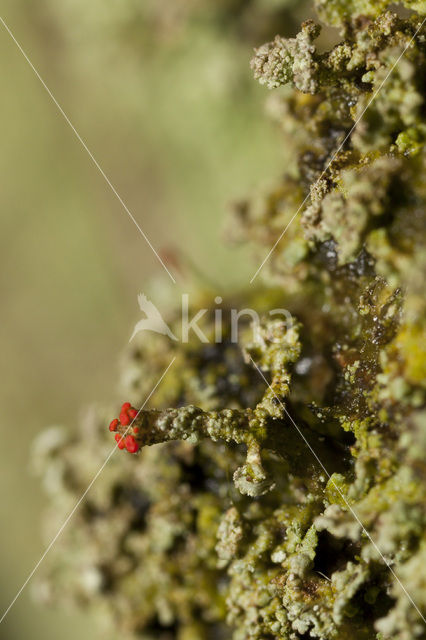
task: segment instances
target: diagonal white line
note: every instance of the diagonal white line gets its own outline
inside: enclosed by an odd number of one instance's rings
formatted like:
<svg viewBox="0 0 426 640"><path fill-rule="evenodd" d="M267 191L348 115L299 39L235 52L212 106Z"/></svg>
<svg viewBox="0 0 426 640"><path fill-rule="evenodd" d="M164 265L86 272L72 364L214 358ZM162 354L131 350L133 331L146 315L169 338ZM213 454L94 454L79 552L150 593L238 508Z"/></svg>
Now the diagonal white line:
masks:
<svg viewBox="0 0 426 640"><path fill-rule="evenodd" d="M115 444L111 451L100 468L92 479L90 483L73 508L51 541L41 557L36 564L15 596L5 611L0 619L0 624L1 624L35 573L63 531L99 476L118 447ZM175 356L171 361L153 388L145 400L139 411L143 409L150 398L155 391L174 362L176 358ZM124 438L127 433L130 429L133 423L136 418L134 418L122 436Z"/></svg>
<svg viewBox="0 0 426 640"><path fill-rule="evenodd" d="M426 619L401 581L393 569L386 560L382 553L354 510L347 501L346 498L334 481L324 465L312 447L289 413L279 397L274 392L261 370L249 354L249 357L254 366L274 396L281 406L300 436L303 440L327 476L331 481L349 510L360 526L365 534L368 538L375 549L400 586L411 603L426 625Z"/></svg>
<svg viewBox="0 0 426 640"><path fill-rule="evenodd" d="M325 174L332 163L359 123L370 106L377 96L401 59L423 26L426 20L426 18L424 18L412 37L388 72L359 116L352 127L343 140L317 179L320 180ZM288 223L251 279L250 283L251 285L287 231L290 226L301 210L306 202L310 197L310 191L308 193L297 210L293 215Z"/></svg>
<svg viewBox="0 0 426 640"><path fill-rule="evenodd" d="M69 118L51 91L10 29L0 15L0 21L34 73L77 138L89 156L93 163L108 185L113 193L128 215L167 273L173 282L176 284L176 280L173 276L141 227L119 194L85 142L82 138Z"/></svg>

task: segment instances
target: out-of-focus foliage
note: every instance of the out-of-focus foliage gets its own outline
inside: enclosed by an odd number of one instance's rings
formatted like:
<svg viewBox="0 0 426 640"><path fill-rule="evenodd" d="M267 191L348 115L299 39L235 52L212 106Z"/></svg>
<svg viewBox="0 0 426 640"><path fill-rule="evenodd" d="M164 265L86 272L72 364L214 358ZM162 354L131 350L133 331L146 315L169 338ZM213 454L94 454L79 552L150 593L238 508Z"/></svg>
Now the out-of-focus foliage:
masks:
<svg viewBox="0 0 426 640"><path fill-rule="evenodd" d="M252 65L260 81L280 91L269 104L295 160L272 192L236 206L230 227L236 239L253 241L260 260L278 239L278 243L262 272L262 285L252 290L243 302L266 315L255 337L247 326L236 346L226 330L221 344L215 343L213 313L202 321L211 343L177 344L160 335L130 348L123 366L123 391L134 406L140 406L174 355L177 362L137 419L135 437L142 448L139 456L114 455L57 548L41 589L47 601L58 597L98 608L106 625L132 637L189 640L220 638L267 640L345 639L408 640L426 638L425 511L425 312L422 291L425 264L424 121L425 40L417 13L401 19L383 3L354 2L317 2L321 17L340 28L341 41L326 52L317 52L315 42L320 30L314 22L305 22L296 38L279 38L257 49ZM107 456L112 444L105 426L116 410L95 408L74 436L59 430L48 431L38 439L34 456L52 500L50 525L55 531ZM287 307L295 320L291 325L266 316L269 308ZM310 202L282 237L283 230L307 195ZM179 314L169 315L173 332L178 333ZM350 138L346 136L360 117L364 116ZM423 14L420 3L405 3ZM268 380L268 388L253 362Z"/></svg>

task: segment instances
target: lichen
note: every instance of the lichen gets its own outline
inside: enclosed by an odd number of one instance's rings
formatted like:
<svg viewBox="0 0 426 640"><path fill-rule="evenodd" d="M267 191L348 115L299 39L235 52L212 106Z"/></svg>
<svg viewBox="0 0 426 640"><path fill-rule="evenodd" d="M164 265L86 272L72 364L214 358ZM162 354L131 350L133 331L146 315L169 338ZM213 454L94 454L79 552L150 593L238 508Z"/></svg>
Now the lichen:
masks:
<svg viewBox="0 0 426 640"><path fill-rule="evenodd" d="M195 336L182 345L159 335L132 343L123 362L122 393L139 408L174 356L175 362L164 381L129 426L127 418L113 423L118 441L132 429L132 451L113 456L54 551L39 591L47 600L59 597L99 608L103 621L131 637L193 640L231 637L235 640L303 640L310 638L349 640L417 640L426 639L425 536L426 516L425 305L423 292L425 272L424 98L425 54L424 32L418 29L426 9L421 1L403 3L416 12L403 17L389 9L389 3L360 0L328 2L316 1L320 19L340 28L341 41L329 51L318 53L313 43L320 29L310 20L293 39L278 38L257 50L252 67L261 82L279 91L271 110L281 126L285 143L294 147L294 164L268 194L238 204L231 222L236 239L252 241L260 259L277 243L261 272L262 283L229 299L224 306L242 301L263 316L259 330L253 335L247 324L236 345L226 325L221 343L214 342L214 311L201 320L210 343L200 343ZM114 441L107 427L118 405L93 410L76 433L50 432L41 436L33 453L52 502L50 528L59 526L107 456ZM292 313L293 323L270 318L266 313L278 303ZM179 313L170 311L169 325L176 334Z"/></svg>

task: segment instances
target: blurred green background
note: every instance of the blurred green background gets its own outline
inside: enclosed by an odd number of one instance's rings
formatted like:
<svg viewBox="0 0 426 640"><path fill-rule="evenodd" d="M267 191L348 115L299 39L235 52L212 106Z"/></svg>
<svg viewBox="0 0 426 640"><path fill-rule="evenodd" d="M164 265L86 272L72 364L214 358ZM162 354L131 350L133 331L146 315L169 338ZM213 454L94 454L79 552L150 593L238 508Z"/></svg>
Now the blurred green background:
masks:
<svg viewBox="0 0 426 640"><path fill-rule="evenodd" d="M251 78L249 63L252 48L278 32L293 34L301 17L301 3L270 0L245 1L231 0L60 0L2 0L1 15L156 248L176 255L179 262L187 257L223 290L245 285L253 270L246 250L226 247L221 231L229 202L245 195L280 173L283 164L274 128L263 114L264 92ZM1 559L0 608L3 613L50 541L42 538L41 521L45 497L30 470L31 440L46 426L58 423L73 427L83 406L115 396L118 358L139 315L135 296L155 277L168 288L167 275L75 137L4 27L0 25L2 99L0 103L1 143L1 173L2 311L1 334L2 371L1 398L2 443L0 471L2 484L0 548ZM32 601L30 583L0 626L0 638L42 640L97 637L97 630L89 616L43 608ZM169 287L171 305L177 294Z"/></svg>

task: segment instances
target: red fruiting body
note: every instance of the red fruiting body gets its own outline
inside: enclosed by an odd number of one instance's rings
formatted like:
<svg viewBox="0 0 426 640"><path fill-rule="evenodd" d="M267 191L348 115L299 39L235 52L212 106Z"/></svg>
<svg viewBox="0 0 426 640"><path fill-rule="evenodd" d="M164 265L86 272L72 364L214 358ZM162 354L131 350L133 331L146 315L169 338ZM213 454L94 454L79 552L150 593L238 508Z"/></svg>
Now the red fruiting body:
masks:
<svg viewBox="0 0 426 640"><path fill-rule="evenodd" d="M119 423L119 420L117 419L113 419L109 426L109 430L113 432L114 430L115 432Z"/></svg>
<svg viewBox="0 0 426 640"><path fill-rule="evenodd" d="M137 452L139 448L138 444L135 439L132 435L127 435L124 440L126 449L131 453L135 453Z"/></svg>
<svg viewBox="0 0 426 640"><path fill-rule="evenodd" d="M115 436L115 439L117 443L118 448L120 449L124 449L125 445L124 439L123 439L121 435L117 433Z"/></svg>
<svg viewBox="0 0 426 640"><path fill-rule="evenodd" d="M113 432L117 431L118 425L127 426L138 416L138 410L131 406L130 402L124 402L121 408L119 419L113 419L109 426L109 430ZM122 436L117 432L115 439L119 448L122 449L126 448L131 453L136 453L139 449L139 445L132 435L125 436L127 435ZM139 427L134 427L134 432L136 435L139 431Z"/></svg>
<svg viewBox="0 0 426 640"><path fill-rule="evenodd" d="M119 417L121 425L126 426L130 424L130 417L126 414L128 413L121 412Z"/></svg>

